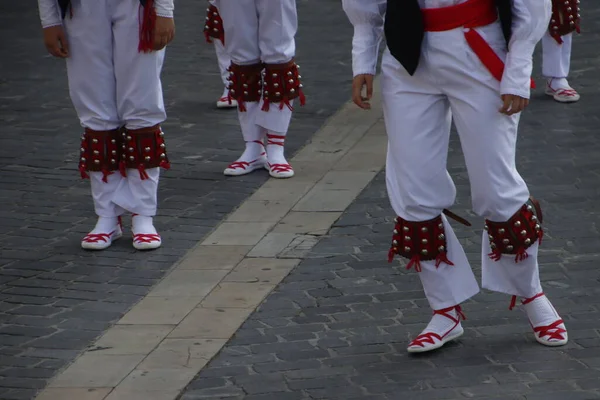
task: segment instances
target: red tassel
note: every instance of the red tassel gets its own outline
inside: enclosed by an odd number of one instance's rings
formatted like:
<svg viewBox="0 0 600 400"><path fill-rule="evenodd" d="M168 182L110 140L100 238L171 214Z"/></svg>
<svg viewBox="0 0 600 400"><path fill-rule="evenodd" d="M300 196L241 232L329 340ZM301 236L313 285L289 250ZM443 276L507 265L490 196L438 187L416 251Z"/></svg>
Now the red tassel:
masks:
<svg viewBox="0 0 600 400"><path fill-rule="evenodd" d="M103 175L102 181L105 183L108 183L108 176L113 174L112 173L112 172L105 169L102 171Z"/></svg>
<svg viewBox="0 0 600 400"><path fill-rule="evenodd" d="M306 102L306 100L305 96L302 90L300 88L299 93L300 106L304 106Z"/></svg>
<svg viewBox="0 0 600 400"><path fill-rule="evenodd" d="M146 0L146 5L141 8L140 13L141 15L139 23L139 42L138 51L146 53L153 51L154 39L154 33L156 22L156 12L154 8L154 0Z"/></svg>
<svg viewBox="0 0 600 400"><path fill-rule="evenodd" d="M86 171L84 166L80 166L79 169L81 176L82 179L88 179L90 178Z"/></svg>
<svg viewBox="0 0 600 400"><path fill-rule="evenodd" d="M509 306L509 310L513 310L514 306L515 307L517 299L517 296L512 296L511 301Z"/></svg>
<svg viewBox="0 0 600 400"><path fill-rule="evenodd" d="M264 101L263 105L261 109L261 110L266 112L269 111L270 107L270 101L268 97L263 97Z"/></svg>
<svg viewBox="0 0 600 400"><path fill-rule="evenodd" d="M502 255L500 251L496 249L497 250L493 250L490 254L489 252L488 257L494 261L498 261L501 259Z"/></svg>
<svg viewBox="0 0 600 400"><path fill-rule="evenodd" d="M517 253L515 257L515 263L517 263L524 260L528 258L528 254L525 248L520 248Z"/></svg>
<svg viewBox="0 0 600 400"><path fill-rule="evenodd" d="M171 165L170 164L167 160L163 160L161 161L159 166L167 170L170 169Z"/></svg>
<svg viewBox="0 0 600 400"><path fill-rule="evenodd" d="M436 263L435 265L437 269L441 264L442 262L448 265L453 266L455 265L447 258L447 253L445 252L440 252L436 258Z"/></svg>
<svg viewBox="0 0 600 400"><path fill-rule="evenodd" d="M287 98L284 98L281 102L279 108L281 111L285 105L286 106L287 106L290 111L293 111L293 106L292 106Z"/></svg>
<svg viewBox="0 0 600 400"><path fill-rule="evenodd" d="M138 169L140 176L141 180L145 180L150 178L149 177L147 173L143 164L139 164L141 165L138 165Z"/></svg>
<svg viewBox="0 0 600 400"><path fill-rule="evenodd" d="M126 167L126 163L123 159L119 164L119 170L122 176L123 177L127 177Z"/></svg>
<svg viewBox="0 0 600 400"><path fill-rule="evenodd" d="M420 256L421 255L415 254L411 259L407 265L406 269L408 270L412 268L414 265L416 273L417 272L421 272L422 270L420 262L421 259Z"/></svg>
<svg viewBox="0 0 600 400"><path fill-rule="evenodd" d="M390 264L393 260L395 256L395 252L393 248L390 248L389 252L388 253L388 261Z"/></svg>

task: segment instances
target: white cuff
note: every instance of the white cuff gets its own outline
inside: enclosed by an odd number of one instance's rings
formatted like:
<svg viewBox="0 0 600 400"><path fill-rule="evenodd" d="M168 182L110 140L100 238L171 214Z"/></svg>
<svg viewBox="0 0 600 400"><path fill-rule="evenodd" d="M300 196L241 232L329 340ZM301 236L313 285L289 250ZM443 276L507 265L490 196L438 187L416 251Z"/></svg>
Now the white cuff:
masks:
<svg viewBox="0 0 600 400"><path fill-rule="evenodd" d="M352 53L353 59L353 75L368 74L375 75L376 73L379 52L379 48L381 40L381 34L378 29L369 24L363 24L354 26L353 49Z"/></svg>
<svg viewBox="0 0 600 400"><path fill-rule="evenodd" d="M171 18L175 17L174 16L174 1L172 0L157 0L154 4L157 16Z"/></svg>

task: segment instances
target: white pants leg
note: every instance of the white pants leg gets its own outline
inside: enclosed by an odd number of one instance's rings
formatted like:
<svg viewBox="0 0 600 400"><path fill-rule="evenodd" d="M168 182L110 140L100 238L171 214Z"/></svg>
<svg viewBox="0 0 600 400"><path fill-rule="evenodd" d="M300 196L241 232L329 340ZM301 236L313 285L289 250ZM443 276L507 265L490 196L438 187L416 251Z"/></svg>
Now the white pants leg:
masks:
<svg viewBox="0 0 600 400"><path fill-rule="evenodd" d="M448 64L443 70L444 89L449 99L455 124L459 133L470 181L473 209L477 214L494 222L508 221L529 199L529 189L517 170L515 159L519 115L507 116L498 112L502 102L499 94L500 84L489 73L463 41L454 40L452 45L442 47L436 51L440 56L440 67L442 62ZM514 256L504 254L499 261L492 261L488 256L491 251L487 235L484 233L482 240L482 286L487 289L518 296L531 297L541 291L537 258L538 245L531 246L527 251L530 257L517 263ZM497 53L504 59L505 52L499 28L495 40L491 39ZM461 51L454 46L464 47ZM466 57L456 55L466 53Z"/></svg>
<svg viewBox="0 0 600 400"><path fill-rule="evenodd" d="M547 78L567 78L570 70L570 65L572 45L572 34L568 34L562 37L563 43L559 44L547 31L542 38L542 73Z"/></svg>
<svg viewBox="0 0 600 400"><path fill-rule="evenodd" d="M259 45L262 62L269 64L280 64L288 62L295 56L295 37L297 30L297 17L296 0L280 0L276 2L269 0L255 0L259 19ZM267 112L260 112L257 118L257 124L278 135L286 136L292 116L292 111L287 107L280 108L272 105Z"/></svg>
<svg viewBox="0 0 600 400"><path fill-rule="evenodd" d="M223 1L217 0L216 5L221 15L225 32L225 51L230 56L231 61L239 65L247 65L256 64L261 61L261 55L258 41L259 29L259 22L255 0L249 0ZM251 142L257 140L263 140L265 133L263 129L257 125L257 118L260 112L260 104L257 102L246 102L247 111L243 112L238 111L238 115L243 136L246 142Z"/></svg>
<svg viewBox="0 0 600 400"><path fill-rule="evenodd" d="M455 199L456 189L446 169L451 119L449 104L441 91L426 78L430 74L425 63L421 65L414 77L409 76L402 66L385 50L382 63L382 87L383 107L388 140L386 179L388 193L392 207L397 215L408 221L427 221L441 214L443 209L452 206ZM453 306L461 303L479 292L479 287L470 267L463 249L447 220L444 218L448 255L448 259L453 262L453 266L442 263L439 267L435 267L435 261L421 261L422 271L419 273L424 290L432 309L437 310Z"/></svg>
<svg viewBox="0 0 600 400"><path fill-rule="evenodd" d="M228 69L231 63L231 60L225 48L225 47L221 41L217 39L213 39L213 41L216 53L219 68L222 80L224 87L228 87L229 83L227 79L229 75Z"/></svg>
<svg viewBox="0 0 600 400"><path fill-rule="evenodd" d="M113 4L113 40L117 106L120 117L126 128L133 130L149 127L162 123L166 118L161 81L160 76L165 55L165 50L143 54L138 51L139 35L139 11L140 4L138 0L122 0ZM152 216L156 214L157 202L157 191L160 172L159 168L152 168L147 170L149 179L141 180L136 169L127 170L128 178L121 183L113 201L130 212L146 216Z"/></svg>
<svg viewBox="0 0 600 400"><path fill-rule="evenodd" d="M295 42L294 37L297 30L297 18L295 0L279 0L275 2L270 0L238 0L234 1L221 0L216 3L222 17L225 30L225 47L233 62L240 65L254 64L262 61L266 63L285 63L292 59L295 53ZM269 111L257 113L256 118L248 118L267 130L283 136L287 132L291 118L292 111L285 107L281 110L277 107L270 107Z"/></svg>
<svg viewBox="0 0 600 400"><path fill-rule="evenodd" d="M104 0L89 2L78 0L72 0L73 16L65 18L65 27L69 42L71 56L66 60L70 95L71 99L82 126L94 130L100 131L117 129L120 125L120 118L117 111L115 73L113 65L113 40L111 28L111 16L108 11ZM113 197L124 178L117 172L109 176L107 183L102 182L102 172L89 172L91 183L91 189L96 215L103 217L115 217L123 213L123 209L113 202Z"/></svg>

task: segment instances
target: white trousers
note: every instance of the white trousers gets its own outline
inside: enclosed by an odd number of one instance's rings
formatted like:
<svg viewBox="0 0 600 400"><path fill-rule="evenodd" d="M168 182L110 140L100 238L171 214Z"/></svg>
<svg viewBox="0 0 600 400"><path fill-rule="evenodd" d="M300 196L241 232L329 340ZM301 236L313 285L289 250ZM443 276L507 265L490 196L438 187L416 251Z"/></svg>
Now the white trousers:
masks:
<svg viewBox="0 0 600 400"><path fill-rule="evenodd" d="M247 65L262 62L270 64L277 64L289 62L295 55L295 36L297 29L297 13L295 0L217 0L216 4L222 17L225 31L225 48L234 63L241 65ZM240 113L240 121L245 140L260 140L263 136L254 138L256 134L261 135L264 130L284 135L288 132L292 111L286 107L282 109L273 105L266 112L261 110L262 100L260 104L247 104L247 112Z"/></svg>
<svg viewBox="0 0 600 400"><path fill-rule="evenodd" d="M466 43L462 29L426 33L420 64L414 76L410 76L386 49L382 63L382 92L385 123L388 136L387 173L387 188L392 207L397 215L409 221L425 221L440 215L444 208L450 208L455 202L456 188L446 168L451 122L455 123L459 134L471 185L472 207L478 215L498 222L507 221L528 200L529 190L514 166L519 115L508 116L498 113L501 106L499 82L492 77ZM434 261L421 262L420 278L432 309L440 309L456 305L478 293L479 288L463 249L446 218L443 216L446 232L448 256L455 266L442 264L436 269ZM529 258L516 264L513 256L505 255L497 262L488 258L487 254L491 252L487 235L482 236L482 286L491 290L524 297L531 297L541 291L537 259L537 244L528 249ZM486 39L501 57L505 57L505 43L499 28L486 31Z"/></svg>
<svg viewBox="0 0 600 400"><path fill-rule="evenodd" d="M228 87L229 83L227 79L229 75L228 69L231 63L231 59L228 54L225 47L221 41L213 38L213 41L215 48L218 64L222 81L225 87Z"/></svg>
<svg viewBox="0 0 600 400"><path fill-rule="evenodd" d="M542 39L542 74L548 78L567 78L569 74L572 48L572 33L562 36L563 43L559 44L554 38L550 36L549 32L546 32Z"/></svg>
<svg viewBox="0 0 600 400"><path fill-rule="evenodd" d="M165 51L146 53L138 53L140 0L72 0L73 16L65 18L65 26L70 46L71 55L67 60L68 79L71 99L82 126L95 130L110 130L125 126L129 129L140 129L162 123L166 118L160 77ZM118 171L109 176L108 183L101 182L102 172L91 172L91 186L96 212L99 216L112 217L122 214L124 210L152 217L156 212L159 168L148 169L149 179L142 181L136 169L128 170L128 178L122 178Z"/></svg>

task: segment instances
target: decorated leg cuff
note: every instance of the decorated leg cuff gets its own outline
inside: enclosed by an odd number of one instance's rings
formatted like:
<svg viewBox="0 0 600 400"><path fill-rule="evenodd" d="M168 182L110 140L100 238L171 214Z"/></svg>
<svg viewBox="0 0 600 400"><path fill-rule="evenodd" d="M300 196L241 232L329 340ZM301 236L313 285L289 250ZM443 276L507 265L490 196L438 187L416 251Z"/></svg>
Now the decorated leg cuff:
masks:
<svg viewBox="0 0 600 400"><path fill-rule="evenodd" d="M301 77L299 74L299 66L292 60L283 64L265 64L264 81L264 91L263 96L264 102L262 110L268 111L271 103L278 103L281 110L285 106L292 110L291 99L299 98L301 106L305 104L305 97L302 88Z"/></svg>
<svg viewBox="0 0 600 400"><path fill-rule="evenodd" d="M120 156L119 148L121 141L119 130L97 131L87 128L81 138L81 142L79 168L82 178L89 178L88 171L103 172L103 181L107 183L107 177L119 168Z"/></svg>
<svg viewBox="0 0 600 400"><path fill-rule="evenodd" d="M488 232L490 244L492 251L488 256L495 261L501 260L502 255L515 255L515 262L521 261L528 257L527 249L537 241L541 242L543 235L543 230L541 225L543 218L540 203L531 197L530 200L526 203L506 222L495 222L486 220L485 228Z"/></svg>
<svg viewBox="0 0 600 400"><path fill-rule="evenodd" d="M127 169L137 169L142 180L147 179L146 169L151 168L162 167L166 169L170 169L170 164L167 156L164 135L159 124L152 127L133 130L124 130L122 134L123 143L122 148L123 151L120 165L121 173L125 175Z"/></svg>
<svg viewBox="0 0 600 400"><path fill-rule="evenodd" d="M262 89L261 72L263 68L263 65L259 63L250 65L239 65L232 62L229 68L230 77L229 75L228 79L230 81L229 88L229 98L237 100L239 110L243 112L246 111L245 102L255 102L259 101L262 95Z"/></svg>
<svg viewBox="0 0 600 400"><path fill-rule="evenodd" d="M413 222L397 217L393 237L392 246L389 252L389 261L391 262L396 254L401 256L410 260L407 266L407 270L414 266L417 272L421 272L421 261L435 260L438 267L442 262L450 265L454 265L447 257L447 248L445 232L443 221L441 215L433 219L421 222Z"/></svg>
<svg viewBox="0 0 600 400"><path fill-rule="evenodd" d="M206 24L205 22L204 33L207 42L212 44L212 39L216 39L220 40L225 45L225 40L223 22L218 10L214 5L210 5L207 9Z"/></svg>

